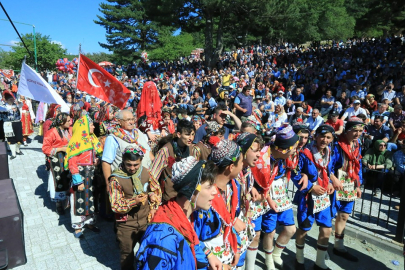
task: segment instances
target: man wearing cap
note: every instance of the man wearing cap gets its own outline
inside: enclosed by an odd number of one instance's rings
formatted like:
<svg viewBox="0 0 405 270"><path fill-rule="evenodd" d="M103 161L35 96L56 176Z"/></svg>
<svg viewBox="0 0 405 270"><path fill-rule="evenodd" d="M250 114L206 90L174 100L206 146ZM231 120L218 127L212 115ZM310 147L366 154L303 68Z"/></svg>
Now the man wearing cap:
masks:
<svg viewBox="0 0 405 270"><path fill-rule="evenodd" d="M366 110L360 107L361 103L360 100L355 100L353 103L352 107L349 107L345 112L341 118L343 122L344 121L347 119L351 119L350 118L358 115L361 114L367 115L367 114Z"/></svg>
<svg viewBox="0 0 405 270"><path fill-rule="evenodd" d="M263 238L263 248L265 252L265 262L267 269L276 269L275 266L281 267L283 261L281 258L281 254L296 230L292 208L292 201L288 196L286 189L287 181L284 160L294 153L299 142L299 138L294 132L291 126L287 124L280 127L276 130L276 138L273 144L270 144L270 179L264 183L262 177L254 177L257 184L257 190L266 198L272 209L263 215L252 221L255 225L256 235L255 240L252 244L250 250L253 246L257 248L261 231L265 234ZM274 245L273 244L276 226L277 224L283 226L283 230L280 233Z"/></svg>
<svg viewBox="0 0 405 270"><path fill-rule="evenodd" d="M331 196L331 207L332 217L336 217L335 226L335 237L333 253L350 261L357 262L359 259L347 251L344 245L344 230L348 219L353 209L354 201L362 195L360 187L363 181L361 159L361 147L359 139L363 132L365 125L362 120L356 117L348 118L345 128L345 132L339 136L338 142L335 144L334 155L334 168L330 172L330 177L335 191Z"/></svg>
<svg viewBox="0 0 405 270"><path fill-rule="evenodd" d="M294 199L298 206L297 216L298 224L298 228L296 238L296 256L295 269L299 270L304 269L304 251L306 234L310 231L315 220L319 228L319 233L317 245L317 249L316 262L314 268L315 270L329 269L325 263L325 257L327 252L329 239L332 229L332 221L330 209L330 200L329 196L334 190L329 177L329 173L333 168L333 155L330 145L333 141L335 133L333 128L328 125L322 125L317 128L314 141L307 148L302 151L306 158L311 161L311 165L306 165L310 167L314 164L316 168L314 174L307 174L309 178L307 192L297 192Z"/></svg>
<svg viewBox="0 0 405 270"><path fill-rule="evenodd" d="M282 95L284 95L284 92L280 90L280 91L277 92L277 96L275 97L274 102L275 105L279 105L284 106L286 103L286 98Z"/></svg>
<svg viewBox="0 0 405 270"><path fill-rule="evenodd" d="M214 183L217 172L215 165L210 161L198 161L193 157L188 157L171 165L173 186L174 189L178 195L172 200L161 206L148 226L145 233L139 248L136 259L137 269L175 269L179 270L190 269L205 268L209 266L213 269L222 269L222 264L203 243L199 241L198 236L190 220L193 214L194 219L201 211L206 211L210 209L217 194L217 189Z"/></svg>
<svg viewBox="0 0 405 270"><path fill-rule="evenodd" d="M339 114L338 111L334 110L329 114L328 120L324 123L331 126L334 130L336 135L339 135L343 133L344 127L344 122L340 119L338 118Z"/></svg>

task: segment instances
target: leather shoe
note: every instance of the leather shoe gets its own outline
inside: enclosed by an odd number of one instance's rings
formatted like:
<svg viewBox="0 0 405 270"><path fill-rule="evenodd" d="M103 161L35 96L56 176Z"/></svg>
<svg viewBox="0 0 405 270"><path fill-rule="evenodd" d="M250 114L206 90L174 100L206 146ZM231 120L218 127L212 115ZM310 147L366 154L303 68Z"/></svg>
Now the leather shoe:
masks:
<svg viewBox="0 0 405 270"><path fill-rule="evenodd" d="M306 269L304 264L299 263L296 258L295 260L295 270L305 270Z"/></svg>
<svg viewBox="0 0 405 270"><path fill-rule="evenodd" d="M21 151L15 154L19 155L24 155Z"/></svg>
<svg viewBox="0 0 405 270"><path fill-rule="evenodd" d="M322 268L316 264L314 264L314 268L312 269L317 270L331 270L331 268L329 268L329 267L325 269L326 268Z"/></svg>
<svg viewBox="0 0 405 270"><path fill-rule="evenodd" d="M355 256L346 251L340 251L335 248L333 248L333 252L334 254L343 258L350 261L354 262L358 262L358 258Z"/></svg>

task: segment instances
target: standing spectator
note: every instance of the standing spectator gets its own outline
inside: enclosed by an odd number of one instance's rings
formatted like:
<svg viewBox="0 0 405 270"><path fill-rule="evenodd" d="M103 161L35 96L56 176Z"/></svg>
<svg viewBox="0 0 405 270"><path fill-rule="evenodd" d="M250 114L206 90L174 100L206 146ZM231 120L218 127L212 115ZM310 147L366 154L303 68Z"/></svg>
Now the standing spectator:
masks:
<svg viewBox="0 0 405 270"><path fill-rule="evenodd" d="M322 105L321 111L321 115L322 117L326 115L333 109L333 105L335 101L335 99L332 95L332 91L331 90L327 90L324 96L322 97L321 102L321 107Z"/></svg>
<svg viewBox="0 0 405 270"><path fill-rule="evenodd" d="M314 135L317 128L324 123L324 119L319 115L319 110L317 109L313 109L312 114L312 116L308 118L306 124L308 127L310 131L312 136Z"/></svg>
<svg viewBox="0 0 405 270"><path fill-rule="evenodd" d="M252 104L253 100L251 94L250 96L251 87L249 86L245 86L242 91L242 93L238 94L235 99L234 106L236 109L236 116L241 119L244 117L246 118L252 114Z"/></svg>

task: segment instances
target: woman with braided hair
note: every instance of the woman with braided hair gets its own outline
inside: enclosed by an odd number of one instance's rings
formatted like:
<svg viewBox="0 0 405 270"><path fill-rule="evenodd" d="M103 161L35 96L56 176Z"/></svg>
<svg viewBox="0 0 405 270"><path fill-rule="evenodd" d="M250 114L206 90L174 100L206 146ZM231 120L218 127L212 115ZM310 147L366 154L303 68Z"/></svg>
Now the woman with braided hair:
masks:
<svg viewBox="0 0 405 270"><path fill-rule="evenodd" d="M56 202L56 206L58 214L63 215L64 213L63 203L66 199L66 195L68 188L68 172L63 166L69 141L71 139L72 135L70 128L70 116L66 113L59 113L54 119L51 129L45 134L42 149L43 153L47 156L50 167L50 171L48 182L48 188L50 192L51 200Z"/></svg>

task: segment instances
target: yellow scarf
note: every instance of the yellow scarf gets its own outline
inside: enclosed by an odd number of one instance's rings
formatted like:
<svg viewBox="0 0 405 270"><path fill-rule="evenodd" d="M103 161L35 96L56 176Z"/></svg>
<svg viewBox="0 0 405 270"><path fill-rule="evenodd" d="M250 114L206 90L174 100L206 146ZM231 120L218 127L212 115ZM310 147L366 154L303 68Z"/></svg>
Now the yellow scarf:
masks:
<svg viewBox="0 0 405 270"><path fill-rule="evenodd" d="M88 116L86 114L80 118L74 123L72 132L73 134L68 144L67 150L67 154L65 158L64 165L65 169L68 169L68 165L69 159L82 153L90 150L94 149L96 154L100 154L103 152L102 145L94 134L90 134L90 125Z"/></svg>

